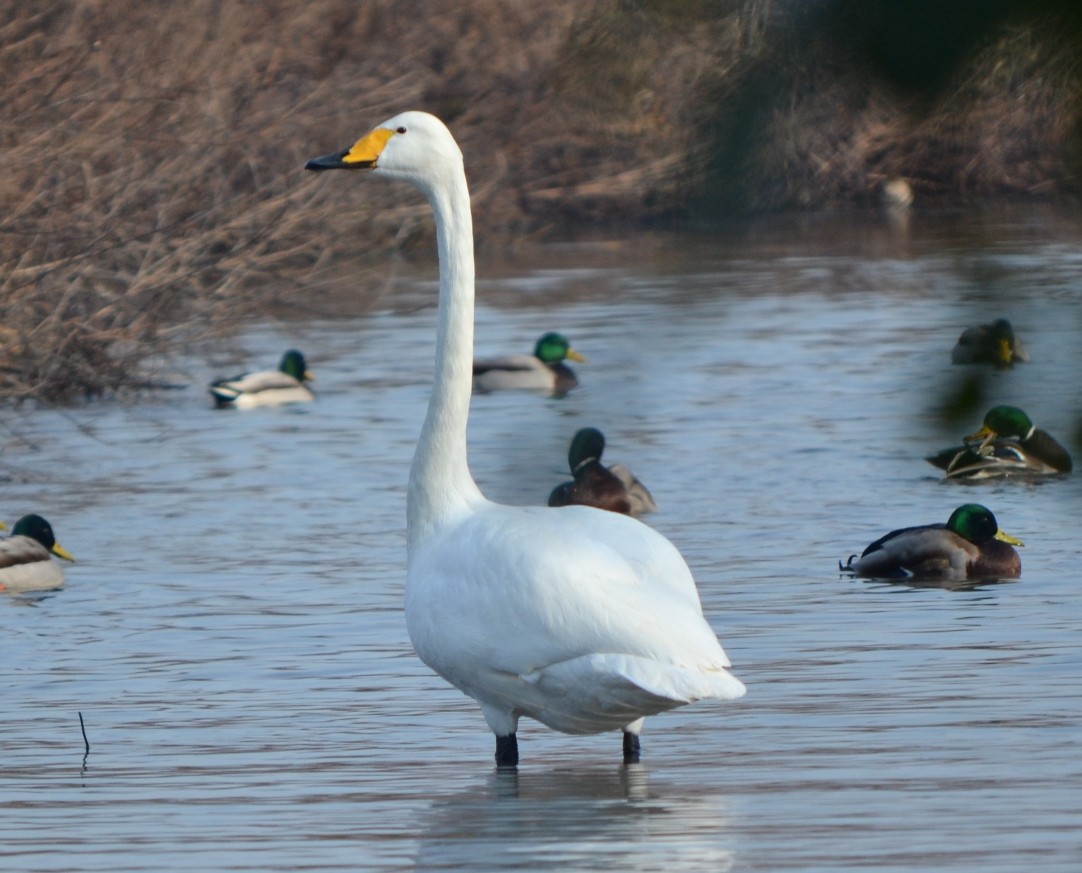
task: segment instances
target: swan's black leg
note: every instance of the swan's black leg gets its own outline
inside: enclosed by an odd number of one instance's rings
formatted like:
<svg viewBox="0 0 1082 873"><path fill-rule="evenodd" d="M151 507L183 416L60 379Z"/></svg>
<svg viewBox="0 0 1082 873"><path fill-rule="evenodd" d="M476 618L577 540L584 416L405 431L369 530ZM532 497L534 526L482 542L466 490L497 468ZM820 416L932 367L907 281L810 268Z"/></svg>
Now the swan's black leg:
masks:
<svg viewBox="0 0 1082 873"><path fill-rule="evenodd" d="M516 734L512 733L505 736L496 735L496 749L495 758L497 766L504 766L513 767L518 765L519 758Z"/></svg>
<svg viewBox="0 0 1082 873"><path fill-rule="evenodd" d="M639 736L627 731L623 731L623 757L624 763L638 763L640 759L641 747Z"/></svg>

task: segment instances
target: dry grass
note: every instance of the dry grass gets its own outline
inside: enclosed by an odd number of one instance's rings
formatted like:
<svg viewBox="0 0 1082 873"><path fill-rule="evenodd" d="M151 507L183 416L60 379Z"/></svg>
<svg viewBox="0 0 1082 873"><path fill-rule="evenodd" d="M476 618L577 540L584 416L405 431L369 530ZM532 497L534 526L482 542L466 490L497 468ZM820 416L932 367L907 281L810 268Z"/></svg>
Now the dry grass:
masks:
<svg viewBox="0 0 1082 873"><path fill-rule="evenodd" d="M588 74L573 82L561 60L576 21L593 8L578 2L474 0L322 0L248 3L199 0L181 4L41 0L14 5L0 24L0 66L6 86L0 94L0 194L7 207L0 226L0 397L61 399L106 392L154 380L144 366L151 353L206 339L269 307L307 312L319 304L304 289L319 266L366 243L374 250L428 236L428 215L412 197L399 208L396 193L375 185L361 197L303 175L304 158L342 146L373 123L402 108L429 108L452 122L470 159L480 238L488 243L532 233L569 208L569 200L618 203L641 201L646 182L672 172L674 161L629 174L634 148L611 149L630 131L622 117L600 126L587 116L570 125L558 102L574 105L591 88Z"/></svg>
<svg viewBox="0 0 1082 873"><path fill-rule="evenodd" d="M480 246L541 238L563 225L583 220L637 223L683 211L692 192L722 189L735 208L815 205L864 199L883 177L909 176L921 193L1055 190L1064 173L1056 148L1082 114L1064 112L1064 92L1078 93L1078 63L1016 33L975 60L936 112L920 114L854 72L786 48L786 14L771 0L326 0L191 0L183 4L146 4L116 0L27 0L0 16L0 193L7 208L0 220L0 397L62 400L154 383L150 361L234 329L248 317L320 311L322 271L351 258L351 269L363 269L365 255L430 243L429 215L416 198L392 186L336 186L301 171L305 158L345 145L372 123L404 108L426 108L449 120L467 155ZM742 134L736 161L703 120ZM354 304L362 310L381 287L373 272L372 292L359 288Z"/></svg>
<svg viewBox="0 0 1082 873"><path fill-rule="evenodd" d="M1037 16L1005 20L960 54L955 70L933 89L915 93L900 89L863 61L858 36L844 30L851 19L842 19L842 31L817 40L776 16L760 52L743 55L738 67L716 80L712 87L717 113L709 116L705 136L713 148L706 156L707 190L731 209L823 208L875 202L887 180L907 179L920 203L959 203L978 198L1074 195L1082 185L1082 66L1079 28L1059 29L1060 19ZM935 21L922 26L922 33L934 33ZM912 55L919 59L920 46L913 46Z"/></svg>

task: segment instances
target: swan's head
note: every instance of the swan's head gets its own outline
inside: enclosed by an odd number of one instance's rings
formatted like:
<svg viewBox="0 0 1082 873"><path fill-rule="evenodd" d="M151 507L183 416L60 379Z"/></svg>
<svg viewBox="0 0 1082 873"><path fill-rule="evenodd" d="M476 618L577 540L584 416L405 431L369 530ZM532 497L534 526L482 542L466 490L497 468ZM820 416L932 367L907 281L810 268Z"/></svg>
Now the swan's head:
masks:
<svg viewBox="0 0 1082 873"><path fill-rule="evenodd" d="M370 170L392 178L408 181L424 189L463 170L463 160L461 151L447 127L433 115L418 111L408 111L397 115L378 126L347 149L308 161L305 168L309 170L352 169Z"/></svg>

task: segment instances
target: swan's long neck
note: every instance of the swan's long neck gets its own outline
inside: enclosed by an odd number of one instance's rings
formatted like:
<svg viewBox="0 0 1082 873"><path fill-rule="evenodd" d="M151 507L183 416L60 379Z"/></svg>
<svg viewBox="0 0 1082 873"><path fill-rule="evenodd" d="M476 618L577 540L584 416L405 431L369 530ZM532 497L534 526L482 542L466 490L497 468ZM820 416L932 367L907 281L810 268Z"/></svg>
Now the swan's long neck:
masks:
<svg viewBox="0 0 1082 873"><path fill-rule="evenodd" d="M441 526L458 518L483 498L468 469L467 454L467 424L472 385L474 308L474 262L471 208L465 175L459 171L455 177L426 191L435 214L440 278L434 382L427 412L410 471L407 506L409 546Z"/></svg>

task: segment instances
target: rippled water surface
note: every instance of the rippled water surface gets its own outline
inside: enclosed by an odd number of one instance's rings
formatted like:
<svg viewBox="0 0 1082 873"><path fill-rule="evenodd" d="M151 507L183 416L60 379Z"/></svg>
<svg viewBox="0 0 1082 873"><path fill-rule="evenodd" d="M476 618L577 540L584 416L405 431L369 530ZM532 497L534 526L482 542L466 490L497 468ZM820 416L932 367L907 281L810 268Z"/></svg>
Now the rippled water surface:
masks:
<svg viewBox="0 0 1082 873"><path fill-rule="evenodd" d="M304 349L318 378L315 405L242 414L212 411L203 384L237 369L238 361L186 361L193 387L129 403L109 402L60 411L7 410L0 428L0 513L9 522L29 510L44 513L75 558L64 591L0 600L0 868L15 870L690 870L1073 871L1082 869L1082 618L1078 539L1080 477L971 486L940 482L921 456L975 429L987 405L1014 402L1078 453L1082 359L1082 246L1077 222L1032 215L913 217L908 227L835 220L553 250L550 261L481 271L477 352L527 351L542 331L560 329L586 357L579 388L562 400L507 393L473 398L470 464L487 495L511 503L539 503L564 476L567 443L577 427L594 424L608 435L607 460L627 462L650 487L662 510L648 521L678 544L698 577L705 610L750 692L736 704L698 704L648 720L642 765L622 768L618 734L572 739L524 721L518 774L493 770L491 737L473 703L441 683L412 654L402 618L405 479L428 393L435 316L429 278L405 281L372 316L259 327L243 337L243 364L272 364L289 344ZM840 579L836 563L891 528L940 520L972 498L991 505L1004 529L1026 540L1020 581L959 590ZM1007 315L1024 338L1034 362L975 382L977 408L952 421L937 413L973 371L946 363L962 326ZM79 712L92 747L85 759Z"/></svg>

